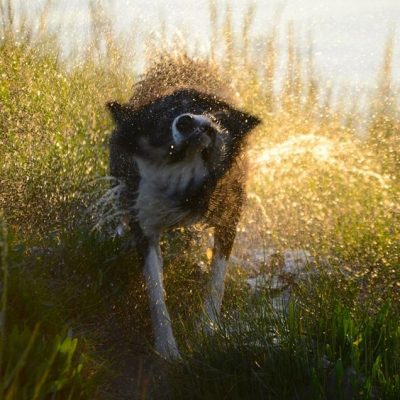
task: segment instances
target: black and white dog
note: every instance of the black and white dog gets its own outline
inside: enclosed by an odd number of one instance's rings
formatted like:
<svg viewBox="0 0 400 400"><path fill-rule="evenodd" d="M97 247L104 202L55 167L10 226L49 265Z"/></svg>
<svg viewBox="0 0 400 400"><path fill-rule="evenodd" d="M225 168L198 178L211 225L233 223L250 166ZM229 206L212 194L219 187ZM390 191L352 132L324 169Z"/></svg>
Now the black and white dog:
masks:
<svg viewBox="0 0 400 400"><path fill-rule="evenodd" d="M172 359L180 356L171 327L171 322L165 302L163 283L162 258L160 248L160 234L168 228L203 223L214 228L214 246L212 262L212 277L208 294L205 300L205 310L210 326L216 320L222 301L227 263L235 237L236 229L245 195L245 160L243 149L247 134L261 122L258 118L236 109L225 101L213 95L202 93L192 88L182 88L158 98L146 105L134 108L131 104L107 103L116 125L110 141L110 174L124 183L124 191L120 205L121 209L127 210L128 223L133 234L138 252L143 263L144 272L150 303L151 314L155 337L155 346L160 355Z"/></svg>

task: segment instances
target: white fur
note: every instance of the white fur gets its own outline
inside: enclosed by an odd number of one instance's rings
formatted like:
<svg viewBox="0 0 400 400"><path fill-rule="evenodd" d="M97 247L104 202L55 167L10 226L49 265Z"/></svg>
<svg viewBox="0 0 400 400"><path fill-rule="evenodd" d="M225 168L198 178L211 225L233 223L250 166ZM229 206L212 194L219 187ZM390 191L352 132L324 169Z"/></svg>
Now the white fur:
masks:
<svg viewBox="0 0 400 400"><path fill-rule="evenodd" d="M200 154L196 154L192 160L187 160L171 165L157 166L143 159L136 159L141 177L136 204L137 216L141 226L145 233L149 234L180 223L185 223L189 215L189 211L182 210L180 203L181 199L174 198L174 194L183 192L193 178L195 184L199 184L204 180L208 173Z"/></svg>
<svg viewBox="0 0 400 400"><path fill-rule="evenodd" d="M219 255L219 251L215 248L211 265L212 275L210 287L208 295L206 299L204 309L206 316L209 319L206 322L208 327L214 328L219 314L222 303L224 292L224 281L226 273L227 267L227 260Z"/></svg>
<svg viewBox="0 0 400 400"><path fill-rule="evenodd" d="M146 281L149 297L152 321L155 335L156 349L163 358L179 358L179 353L172 330L170 318L165 302L165 294L163 285L162 264L160 249L151 244L145 261L144 276Z"/></svg>

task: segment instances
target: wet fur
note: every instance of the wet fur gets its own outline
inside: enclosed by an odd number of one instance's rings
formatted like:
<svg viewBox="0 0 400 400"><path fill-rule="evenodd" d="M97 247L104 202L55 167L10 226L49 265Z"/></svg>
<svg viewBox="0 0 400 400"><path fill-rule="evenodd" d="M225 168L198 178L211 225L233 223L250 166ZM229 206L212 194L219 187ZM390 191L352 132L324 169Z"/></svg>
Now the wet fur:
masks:
<svg viewBox="0 0 400 400"><path fill-rule="evenodd" d="M169 88L164 93L145 104L133 101L127 104L110 103L109 108L117 125L110 140L110 172L122 185L118 200L118 207L130 227L143 263L144 273L149 294L151 311L156 340L156 348L163 357L174 358L179 356L165 303L162 275L162 259L159 244L160 234L166 229L176 226L185 226L200 222L213 227L215 233L211 283L205 303L205 313L213 325L222 301L225 272L245 196L246 162L243 151L248 133L260 122L256 117L236 109L223 99L214 94L204 93L190 87ZM207 132L200 135L200 139L207 135L207 141L203 143L190 142L184 146L173 140L176 135L172 130L177 117L186 113L198 115L199 121L208 121Z"/></svg>

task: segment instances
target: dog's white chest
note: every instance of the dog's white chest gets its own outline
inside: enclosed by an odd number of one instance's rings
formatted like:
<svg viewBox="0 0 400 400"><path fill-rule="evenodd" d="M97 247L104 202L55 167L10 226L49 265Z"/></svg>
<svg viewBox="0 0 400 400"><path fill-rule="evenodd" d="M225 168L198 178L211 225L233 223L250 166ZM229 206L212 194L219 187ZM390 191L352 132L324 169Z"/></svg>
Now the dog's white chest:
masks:
<svg viewBox="0 0 400 400"><path fill-rule="evenodd" d="M193 222L193 217L190 210L181 206L188 189L195 187L203 182L208 173L200 154L189 162L187 161L169 166L157 167L141 160L137 160L138 165L141 178L138 191L135 207L138 220L144 232L150 234L175 225Z"/></svg>

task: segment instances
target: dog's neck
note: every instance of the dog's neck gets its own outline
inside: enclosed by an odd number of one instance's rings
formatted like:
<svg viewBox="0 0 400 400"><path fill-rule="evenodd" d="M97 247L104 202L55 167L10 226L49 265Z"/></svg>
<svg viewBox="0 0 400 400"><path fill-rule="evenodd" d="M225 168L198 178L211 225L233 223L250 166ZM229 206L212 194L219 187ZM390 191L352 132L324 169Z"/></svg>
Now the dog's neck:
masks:
<svg viewBox="0 0 400 400"><path fill-rule="evenodd" d="M135 207L137 213L137 217L147 232L160 231L171 226L191 224L197 220L200 216L195 210L185 206L192 193L202 186L210 175L200 154L194 156L191 160L185 160L181 162L173 164L164 164L159 166L140 158L136 159L140 176L140 180Z"/></svg>
<svg viewBox="0 0 400 400"><path fill-rule="evenodd" d="M191 160L184 160L180 162L172 164L165 164L157 165L140 158L135 158L136 163L137 163L142 184L156 189L160 192L166 192L167 196L179 198L183 196L194 187L201 185L209 174L209 172L200 154L196 154Z"/></svg>

